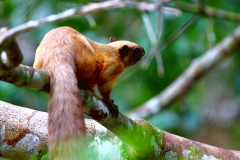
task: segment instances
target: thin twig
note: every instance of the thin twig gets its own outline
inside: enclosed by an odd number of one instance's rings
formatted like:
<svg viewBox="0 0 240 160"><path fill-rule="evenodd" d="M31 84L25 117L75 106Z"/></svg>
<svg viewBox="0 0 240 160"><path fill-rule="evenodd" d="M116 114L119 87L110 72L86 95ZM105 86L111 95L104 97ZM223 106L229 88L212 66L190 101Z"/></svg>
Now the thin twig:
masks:
<svg viewBox="0 0 240 160"><path fill-rule="evenodd" d="M152 25L148 16L146 13L143 13L142 16L143 22L148 35L150 41L152 46L151 50L148 57L152 55L152 54L155 55L156 60L157 64L157 67L158 73L161 77L164 73L164 69L162 61L162 58L159 45L162 31L163 16L162 13L162 5L161 7L158 14L157 28L156 34L154 31ZM144 66L142 65L142 67L146 67Z"/></svg>
<svg viewBox="0 0 240 160"><path fill-rule="evenodd" d="M200 17L198 15L194 15L183 25L176 30L171 34L162 42L158 45L153 46L150 51L147 57L141 62L141 66L144 68L147 68L150 63L150 62L155 55L156 54L160 53L156 51L159 51L164 50L166 47L175 41L184 33L194 25L198 21Z"/></svg>

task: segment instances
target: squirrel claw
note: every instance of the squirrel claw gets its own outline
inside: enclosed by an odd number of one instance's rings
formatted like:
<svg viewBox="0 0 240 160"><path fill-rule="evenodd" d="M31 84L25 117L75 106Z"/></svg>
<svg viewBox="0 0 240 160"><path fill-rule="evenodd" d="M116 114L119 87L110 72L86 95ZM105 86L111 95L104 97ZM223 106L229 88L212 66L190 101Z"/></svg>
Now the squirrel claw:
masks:
<svg viewBox="0 0 240 160"><path fill-rule="evenodd" d="M114 104L114 100L108 100L102 99L103 101L106 105L108 109L112 115L112 116L117 118L118 117L119 109L118 111L118 106Z"/></svg>

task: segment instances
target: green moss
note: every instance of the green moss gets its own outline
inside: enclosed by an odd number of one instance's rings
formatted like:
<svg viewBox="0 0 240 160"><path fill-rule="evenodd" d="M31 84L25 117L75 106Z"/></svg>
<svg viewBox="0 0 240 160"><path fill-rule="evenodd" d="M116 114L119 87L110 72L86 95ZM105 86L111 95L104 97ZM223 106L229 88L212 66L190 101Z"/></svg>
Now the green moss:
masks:
<svg viewBox="0 0 240 160"><path fill-rule="evenodd" d="M198 146L194 144L190 146L187 150L189 151L187 155L187 158L190 159L195 159L193 160L201 159L202 155L203 157L202 149Z"/></svg>

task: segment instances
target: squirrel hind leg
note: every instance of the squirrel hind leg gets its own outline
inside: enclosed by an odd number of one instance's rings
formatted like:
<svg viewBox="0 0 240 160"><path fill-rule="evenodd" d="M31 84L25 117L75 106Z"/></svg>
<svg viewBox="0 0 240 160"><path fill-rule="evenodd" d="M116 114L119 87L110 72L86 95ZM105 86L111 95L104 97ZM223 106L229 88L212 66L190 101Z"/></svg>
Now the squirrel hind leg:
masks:
<svg viewBox="0 0 240 160"><path fill-rule="evenodd" d="M82 78L78 78L78 86L79 88L84 90L88 90L93 93L95 93L94 87L89 85L88 81L86 79Z"/></svg>

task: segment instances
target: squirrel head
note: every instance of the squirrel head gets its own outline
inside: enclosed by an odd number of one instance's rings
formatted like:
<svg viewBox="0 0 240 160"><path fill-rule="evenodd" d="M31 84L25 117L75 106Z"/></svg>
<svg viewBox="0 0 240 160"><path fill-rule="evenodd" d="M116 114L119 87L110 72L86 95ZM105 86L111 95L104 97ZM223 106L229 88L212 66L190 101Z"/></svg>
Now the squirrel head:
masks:
<svg viewBox="0 0 240 160"><path fill-rule="evenodd" d="M117 49L120 55L122 61L125 67L136 64L144 55L145 53L144 48L139 45L135 43L129 41L119 40L121 41L116 41L116 39L111 37L110 40L111 43L108 45L110 45Z"/></svg>

